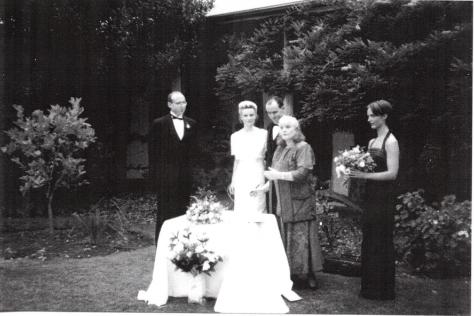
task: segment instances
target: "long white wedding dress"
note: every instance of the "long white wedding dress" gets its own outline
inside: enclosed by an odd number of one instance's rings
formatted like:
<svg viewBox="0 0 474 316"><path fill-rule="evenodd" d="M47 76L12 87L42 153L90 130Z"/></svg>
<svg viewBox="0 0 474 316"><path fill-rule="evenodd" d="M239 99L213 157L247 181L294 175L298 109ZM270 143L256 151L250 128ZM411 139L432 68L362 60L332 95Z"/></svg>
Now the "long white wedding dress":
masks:
<svg viewBox="0 0 474 316"><path fill-rule="evenodd" d="M291 284L288 263L280 259L286 258L283 246L275 219L269 218L262 222L250 220L265 212L265 193L260 193L252 197L249 192L265 182L263 174L264 166L263 160L266 148L267 131L259 128L255 128L251 131L240 130L231 135L231 153L238 162L233 174L234 194L234 224L231 228L232 244L229 248L233 250L229 255L229 261L214 309L218 313L288 313L289 310L281 295L291 292ZM281 273L289 275L286 279L274 276ZM276 280L284 280L283 283Z"/></svg>
<svg viewBox="0 0 474 316"><path fill-rule="evenodd" d="M265 180L263 175L264 167L264 156L266 149L267 130L254 127L250 132L243 129L236 132L231 135L231 154L235 157L237 164L233 174L234 196L234 212L243 214L256 213L261 213L265 212L265 195L262 191L255 196L250 196L250 192L259 185L263 184Z"/></svg>

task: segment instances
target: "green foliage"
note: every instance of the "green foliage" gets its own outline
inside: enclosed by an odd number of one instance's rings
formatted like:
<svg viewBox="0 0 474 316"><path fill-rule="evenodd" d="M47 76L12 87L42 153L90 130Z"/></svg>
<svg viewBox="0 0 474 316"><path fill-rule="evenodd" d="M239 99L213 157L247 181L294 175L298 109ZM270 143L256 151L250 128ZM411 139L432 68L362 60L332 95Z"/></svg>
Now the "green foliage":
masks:
<svg viewBox="0 0 474 316"><path fill-rule="evenodd" d="M440 197L453 190L464 196L470 193L470 189L454 185L457 175L448 181L441 181L454 171L449 169L449 159L455 159L465 168L470 166L472 119L472 14L472 3L444 1L323 1L324 13L309 10L308 6L294 7L282 16L269 18L250 36L229 40L229 62L216 70L217 94L225 100L265 92L271 94L291 93L295 95L297 115L307 127L322 123L330 129L350 128L362 138L366 137L365 124L366 104L378 99L386 99L394 105L394 112L388 123L407 153L402 158L410 157L411 161L403 161L402 177L407 180L402 185L405 191L421 186L427 188L433 183L430 193ZM283 44L283 34L286 34L287 44Z"/></svg>
<svg viewBox="0 0 474 316"><path fill-rule="evenodd" d="M427 205L423 197L423 190L406 193L398 197L400 204L396 205L397 213L395 217L396 227L395 243L397 254L417 271L431 275L448 276L453 274L468 275L470 271L471 223L471 201L457 202L454 195L445 196L440 205Z"/></svg>
<svg viewBox="0 0 474 316"><path fill-rule="evenodd" d="M106 230L110 228L111 223L110 219L106 215L102 214L98 208L86 214L72 213L76 221L76 227L89 238L89 242L95 245L99 243L104 238Z"/></svg>
<svg viewBox="0 0 474 316"><path fill-rule="evenodd" d="M85 159L78 156L95 140L94 129L87 123L85 118L79 118L83 111L80 105L80 99L71 98L69 102L73 105L69 108L53 105L46 114L40 110L34 111L30 117L26 117L22 106L14 106L17 112L17 120L13 123L17 126L5 132L10 138L10 142L2 148L3 152L12 157L12 161L23 170L24 174L21 178L22 184L20 188L21 192L25 193L29 190L48 186L49 190L53 192L62 187L67 188L88 183L82 178L85 173L84 166Z"/></svg>
<svg viewBox="0 0 474 316"><path fill-rule="evenodd" d="M362 239L362 234L360 224L358 218L354 217L341 216L340 212L334 209L334 205L329 198L317 192L316 197L316 208L317 218L320 224L320 229L319 231L321 246L325 256L349 259L349 260L359 262L361 254L360 250Z"/></svg>
<svg viewBox="0 0 474 316"><path fill-rule="evenodd" d="M285 78L281 75L283 64L283 56L280 48L283 40L281 18L275 18L267 21L261 25L249 39L238 40L234 38L230 39L239 42L235 47L236 51L229 55L229 63L218 68L216 79L218 83L216 90L217 94L224 98L231 99L236 95L243 94L241 95L249 94L255 91L266 91L270 89L278 89L285 86Z"/></svg>
<svg viewBox="0 0 474 316"><path fill-rule="evenodd" d="M351 1L327 1L325 4L334 9L321 17L305 13L305 7L295 8L282 17L272 18L263 23L250 38L242 40L235 50L230 52L229 63L220 67L216 77L219 95L227 98L243 93L266 92L274 93L295 92L303 96L301 116L306 120L322 120L345 121L361 117L364 113L361 109L376 97L397 100L397 96L406 86L407 73L414 73L416 77L429 79L434 72L439 73L443 67L449 67L449 62L440 63L444 58L454 62L457 58L470 65L470 55L456 48L472 29L468 15L456 16L462 5L429 2L406 6L408 1L395 1L386 4ZM291 40L284 48L282 38L284 31ZM286 66L282 67L284 55Z"/></svg>
<svg viewBox="0 0 474 316"><path fill-rule="evenodd" d="M149 223L154 223L157 209L157 203L156 194L151 193L147 194L127 194L120 196L116 196L103 200L100 207L104 210L108 210L108 212L113 214L119 210L128 221L141 225Z"/></svg>
<svg viewBox="0 0 474 316"><path fill-rule="evenodd" d="M194 58L198 47L198 32L205 19L205 15L213 4L213 0L157 1L149 0L129 1L122 1L122 6L114 9L110 16L100 21L99 31L105 40L106 48L109 52L118 52L134 63L144 61L146 65L157 70L172 69L180 65L190 58Z"/></svg>
<svg viewBox="0 0 474 316"><path fill-rule="evenodd" d="M85 173L84 165L85 159L80 156L87 147L96 140L94 129L86 121L87 119L78 117L85 111L80 105L80 98L71 98L69 101L72 106L68 108L53 104L47 114L40 110L35 110L30 117L25 116L23 106L14 106L17 112L17 120L13 123L17 125L6 132L11 141L5 146L1 148L3 152L10 156L12 161L19 166L22 171L20 191L24 194L32 189L46 188L46 197L48 201L48 211L51 222L52 214L51 205L55 192L60 188L71 188L88 183L83 177ZM52 221L50 227L52 229Z"/></svg>
<svg viewBox="0 0 474 316"><path fill-rule="evenodd" d="M154 215L156 211L156 199L150 196L141 196L137 197L131 196L115 197L107 199L103 198L91 206L89 210L85 213L73 213L76 223L75 227L79 229L85 236L87 236L92 244L98 244L105 241L104 238L108 235L118 235L120 241L126 243L128 239L127 235L132 229L133 224L143 224L149 222L154 222Z"/></svg>

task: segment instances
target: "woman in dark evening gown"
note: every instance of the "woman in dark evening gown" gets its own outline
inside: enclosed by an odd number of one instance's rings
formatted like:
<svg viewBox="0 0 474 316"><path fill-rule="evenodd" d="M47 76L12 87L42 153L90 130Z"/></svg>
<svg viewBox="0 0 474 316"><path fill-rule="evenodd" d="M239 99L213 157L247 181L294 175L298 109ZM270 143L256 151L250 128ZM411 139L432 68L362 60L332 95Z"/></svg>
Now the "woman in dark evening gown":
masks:
<svg viewBox="0 0 474 316"><path fill-rule="evenodd" d="M368 123L377 131L377 137L369 141L368 149L377 166L372 174L352 170L349 177L367 179L366 196L363 207L364 211L362 218L362 231L363 235L361 256L362 266L361 289L360 295L366 299L386 300L395 299L395 258L393 241L394 209L393 183L397 176L399 167L399 149L397 140L390 131L386 123L387 118L393 108L390 103L384 100L380 100L369 104L367 108Z"/></svg>

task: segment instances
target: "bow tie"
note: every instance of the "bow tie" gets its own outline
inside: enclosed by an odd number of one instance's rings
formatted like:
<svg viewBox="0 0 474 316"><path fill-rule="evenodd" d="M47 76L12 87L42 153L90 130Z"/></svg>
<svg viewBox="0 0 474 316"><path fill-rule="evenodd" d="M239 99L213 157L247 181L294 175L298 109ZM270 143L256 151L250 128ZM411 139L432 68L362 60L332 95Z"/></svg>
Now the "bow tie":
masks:
<svg viewBox="0 0 474 316"><path fill-rule="evenodd" d="M178 117L174 115L171 115L172 119L183 120L183 118L182 117Z"/></svg>

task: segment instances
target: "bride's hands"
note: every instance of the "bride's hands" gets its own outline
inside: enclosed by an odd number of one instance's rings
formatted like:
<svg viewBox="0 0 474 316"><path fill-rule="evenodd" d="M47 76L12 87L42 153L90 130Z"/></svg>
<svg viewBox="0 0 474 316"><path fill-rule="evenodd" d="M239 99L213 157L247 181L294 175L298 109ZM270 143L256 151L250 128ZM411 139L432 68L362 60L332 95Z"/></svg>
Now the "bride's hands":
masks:
<svg viewBox="0 0 474 316"><path fill-rule="evenodd" d="M264 175L267 179L271 180L275 180L279 179L279 176L280 172L270 167L269 170L265 171L264 170Z"/></svg>
<svg viewBox="0 0 474 316"><path fill-rule="evenodd" d="M250 191L250 196L255 197L258 193L263 192L267 192L269 189L269 182L264 183L266 184L260 185L259 185L254 189Z"/></svg>

